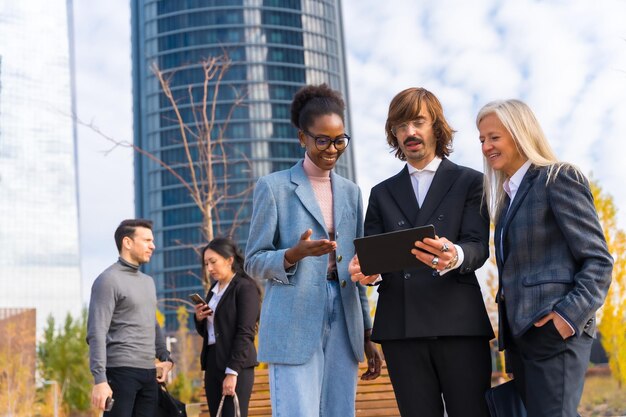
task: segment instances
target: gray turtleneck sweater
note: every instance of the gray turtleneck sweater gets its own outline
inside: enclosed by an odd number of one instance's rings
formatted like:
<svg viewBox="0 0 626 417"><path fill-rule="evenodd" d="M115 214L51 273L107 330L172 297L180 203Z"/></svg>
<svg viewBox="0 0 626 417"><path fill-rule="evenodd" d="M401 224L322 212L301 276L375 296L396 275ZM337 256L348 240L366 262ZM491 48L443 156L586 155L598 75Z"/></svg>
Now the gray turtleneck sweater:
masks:
<svg viewBox="0 0 626 417"><path fill-rule="evenodd" d="M106 368L115 367L129 367L145 369L155 368L155 358L162 360L169 360L169 353L166 348L164 338L156 319L156 307L157 303L155 285L151 277L139 271L138 267L120 259L99 275L92 286L89 310L87 339L90 349L90 368L96 384L107 381Z"/></svg>

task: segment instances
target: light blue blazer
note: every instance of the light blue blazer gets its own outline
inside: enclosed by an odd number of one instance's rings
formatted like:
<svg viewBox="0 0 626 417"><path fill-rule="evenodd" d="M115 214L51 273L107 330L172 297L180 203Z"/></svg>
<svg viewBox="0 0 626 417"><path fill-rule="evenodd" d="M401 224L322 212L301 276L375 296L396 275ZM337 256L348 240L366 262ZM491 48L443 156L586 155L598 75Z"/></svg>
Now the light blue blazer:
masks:
<svg viewBox="0 0 626 417"><path fill-rule="evenodd" d="M287 364L304 364L310 359L322 336L322 328L326 297L326 275L329 255L305 258L286 271L284 267L284 254L287 249L295 245L303 232L310 228L313 232L311 239L329 239L321 210L301 160L290 169L270 174L259 179L254 191L252 219L246 250L245 269L250 276L265 282L265 291L260 318L258 359L263 362ZM337 264L341 296L351 345L356 359L362 362L364 346L364 329L372 328L365 287L350 280L348 265L354 254L353 239L363 235L361 191L356 184L331 171Z"/></svg>

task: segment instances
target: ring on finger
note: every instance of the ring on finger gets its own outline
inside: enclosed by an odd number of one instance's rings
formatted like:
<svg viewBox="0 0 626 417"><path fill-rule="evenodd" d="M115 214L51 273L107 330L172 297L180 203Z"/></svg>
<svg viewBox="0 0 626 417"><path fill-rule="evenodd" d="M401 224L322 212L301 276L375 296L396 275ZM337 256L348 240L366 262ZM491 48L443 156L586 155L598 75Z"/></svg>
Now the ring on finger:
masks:
<svg viewBox="0 0 626 417"><path fill-rule="evenodd" d="M436 269L436 267L439 263L439 258L436 256L434 256L431 262L431 263L434 269L435 267Z"/></svg>
<svg viewBox="0 0 626 417"><path fill-rule="evenodd" d="M449 247L447 243L443 243L443 245L441 249L441 252L447 252L449 251Z"/></svg>

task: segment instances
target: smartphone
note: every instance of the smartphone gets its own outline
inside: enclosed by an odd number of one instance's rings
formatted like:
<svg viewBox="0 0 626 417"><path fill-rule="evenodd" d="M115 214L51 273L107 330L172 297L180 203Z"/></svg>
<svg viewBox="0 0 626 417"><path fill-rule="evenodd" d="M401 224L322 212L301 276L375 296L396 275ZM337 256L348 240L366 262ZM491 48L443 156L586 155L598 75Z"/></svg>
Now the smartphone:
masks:
<svg viewBox="0 0 626 417"><path fill-rule="evenodd" d="M104 411L111 411L114 403L114 399L110 396L106 399Z"/></svg>
<svg viewBox="0 0 626 417"><path fill-rule="evenodd" d="M206 304L206 302L199 294L195 293L189 295L190 299L196 304Z"/></svg>

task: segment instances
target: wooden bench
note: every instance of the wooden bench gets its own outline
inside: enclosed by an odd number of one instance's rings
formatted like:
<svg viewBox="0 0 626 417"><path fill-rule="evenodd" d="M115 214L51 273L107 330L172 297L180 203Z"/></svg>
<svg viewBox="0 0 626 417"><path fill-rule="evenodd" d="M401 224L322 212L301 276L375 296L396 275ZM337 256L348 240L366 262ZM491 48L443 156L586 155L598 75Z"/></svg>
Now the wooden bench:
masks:
<svg viewBox="0 0 626 417"><path fill-rule="evenodd" d="M386 366L384 366L380 377L371 381L364 381L358 379L355 409L357 417L398 417L400 416ZM256 368L255 371L255 381L248 411L248 416L271 416L271 404L270 399L268 370ZM203 405L200 417L209 417L208 408L203 395ZM365 371L365 362L359 365L359 376Z"/></svg>

